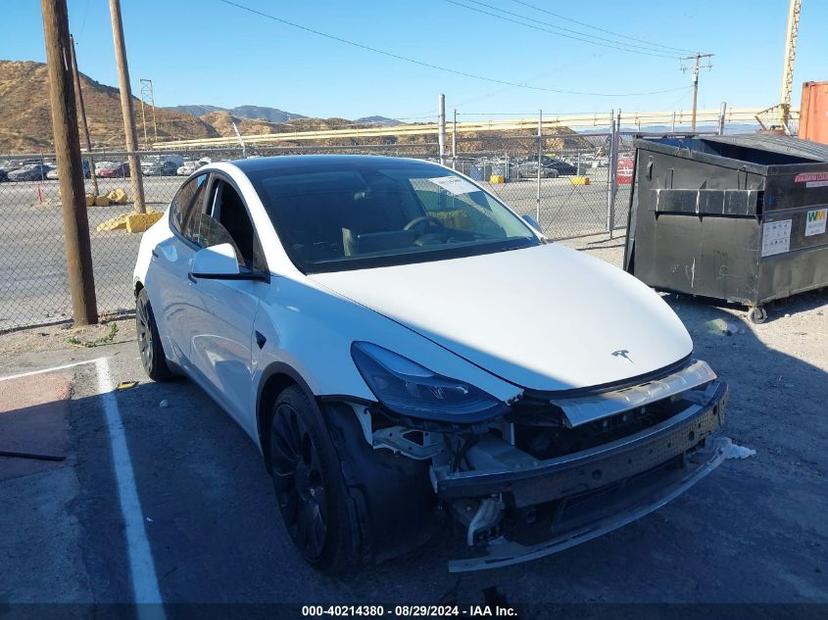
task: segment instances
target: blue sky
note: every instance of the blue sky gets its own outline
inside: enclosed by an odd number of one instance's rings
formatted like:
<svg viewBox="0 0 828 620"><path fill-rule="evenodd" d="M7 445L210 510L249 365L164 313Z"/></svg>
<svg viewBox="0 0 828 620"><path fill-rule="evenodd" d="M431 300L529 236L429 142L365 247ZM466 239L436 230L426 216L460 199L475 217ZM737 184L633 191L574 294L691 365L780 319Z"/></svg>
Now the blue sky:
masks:
<svg viewBox="0 0 828 620"><path fill-rule="evenodd" d="M445 92L449 111L457 106L461 113L532 113L540 108L549 113L686 109L690 106L690 75L681 72L678 59L636 54L594 45L515 24L441 0L293 0L234 0L241 4L326 33L424 62L495 79L560 90L621 94L681 88L664 94L604 97L531 90L451 74L356 48L263 18L215 0L121 0L133 90L141 77L153 79L157 104L267 105L306 115L356 117L377 114L402 118L433 115L438 92ZM788 0L642 0L575 2L524 0L530 4L591 25L625 35L623 42L639 45L632 37L672 47L714 52L713 69L701 75L700 107L714 108L723 100L732 106L766 106L778 102ZM80 70L104 84L117 85L107 0L69 0L70 27L77 39ZM0 59L45 60L40 4L38 0L4 0L0 30ZM828 1L803 0L793 99L798 102L802 80L828 80L828 43L823 26L828 23ZM457 0L463 4L507 17L526 16L539 28L550 28L541 22L614 40L618 37L562 20L512 0Z"/></svg>

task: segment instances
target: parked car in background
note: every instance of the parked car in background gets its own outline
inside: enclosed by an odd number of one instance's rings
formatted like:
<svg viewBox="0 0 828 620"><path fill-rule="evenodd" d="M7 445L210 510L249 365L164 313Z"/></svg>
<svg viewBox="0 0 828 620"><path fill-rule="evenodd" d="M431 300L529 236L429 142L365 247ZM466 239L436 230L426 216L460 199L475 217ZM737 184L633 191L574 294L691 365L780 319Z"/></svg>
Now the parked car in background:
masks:
<svg viewBox="0 0 828 620"><path fill-rule="evenodd" d="M262 453L287 531L301 554L313 566L331 573L394 557L421 544L450 517L457 521L468 549L449 566L453 572L511 565L567 549L637 520L682 494L727 459L731 442L716 435L724 421L727 387L704 361L695 358L692 339L679 318L661 297L638 279L589 255L546 240L530 217L521 218L494 195L445 166L402 158L321 155L261 158L207 165L182 184L165 214L141 239L133 280L139 354L147 376L159 382L186 373L232 416ZM706 505L686 500L679 508L703 521ZM226 450L225 442L215 440L211 449Z"/></svg>
<svg viewBox="0 0 828 620"><path fill-rule="evenodd" d="M142 161L141 165L142 173L147 176L168 176L175 175L179 165L176 161L168 160L161 161L152 161L146 162Z"/></svg>
<svg viewBox="0 0 828 620"><path fill-rule="evenodd" d="M45 180L48 173L54 168L51 165L42 163L34 163L36 164L25 165L10 171L7 174L9 181L26 181Z"/></svg>
<svg viewBox="0 0 828 620"><path fill-rule="evenodd" d="M97 176L100 172L100 171L106 168L110 168L116 166L119 162L103 160L104 161L96 161L94 167Z"/></svg>
<svg viewBox="0 0 828 620"><path fill-rule="evenodd" d="M530 161L532 160L522 162L516 165L517 173L517 178L537 178L538 172L538 166L537 161ZM559 174L558 170L551 166L543 165L541 168L541 178L557 178Z"/></svg>
<svg viewBox="0 0 828 620"><path fill-rule="evenodd" d="M7 171L1 168L0 169L0 182L3 182L8 181Z"/></svg>
<svg viewBox="0 0 828 620"><path fill-rule="evenodd" d="M96 175L102 178L121 178L130 177L129 162L124 162L99 168L98 170L96 165Z"/></svg>
<svg viewBox="0 0 828 620"><path fill-rule="evenodd" d="M193 173L200 168L206 164L200 160L186 160L181 166L176 169L176 174L180 176L188 176Z"/></svg>
<svg viewBox="0 0 828 620"><path fill-rule="evenodd" d="M88 160L82 158L82 165L84 178L89 179L91 175L90 174L90 169ZM57 180L59 177L58 168L56 167L50 170L46 176L47 179L52 180Z"/></svg>
<svg viewBox="0 0 828 620"><path fill-rule="evenodd" d="M542 160L544 168L555 169L559 175L573 175L577 174L577 167L570 163L564 161L560 159L544 156Z"/></svg>

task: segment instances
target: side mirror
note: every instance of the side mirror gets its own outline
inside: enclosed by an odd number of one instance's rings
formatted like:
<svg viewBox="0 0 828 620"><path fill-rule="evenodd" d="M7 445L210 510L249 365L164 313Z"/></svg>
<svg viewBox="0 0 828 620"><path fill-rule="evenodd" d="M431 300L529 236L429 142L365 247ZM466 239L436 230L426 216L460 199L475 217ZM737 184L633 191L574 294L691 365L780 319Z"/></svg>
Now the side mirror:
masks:
<svg viewBox="0 0 828 620"><path fill-rule="evenodd" d="M196 278L221 279L225 278L229 279L240 274L239 263L233 246L229 243L224 243L199 250L193 258L191 275Z"/></svg>
<svg viewBox="0 0 828 620"><path fill-rule="evenodd" d="M193 258L191 270L187 277L194 283L198 279L227 280L250 280L266 282L270 282L270 273L266 271L241 271L235 249L231 243L223 243L199 250Z"/></svg>

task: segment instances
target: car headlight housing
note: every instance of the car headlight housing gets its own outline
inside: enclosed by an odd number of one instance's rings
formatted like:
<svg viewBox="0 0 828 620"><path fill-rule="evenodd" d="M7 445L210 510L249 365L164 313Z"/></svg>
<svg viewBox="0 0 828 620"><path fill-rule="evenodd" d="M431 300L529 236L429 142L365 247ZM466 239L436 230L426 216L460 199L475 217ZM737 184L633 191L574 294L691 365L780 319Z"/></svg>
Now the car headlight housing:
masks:
<svg viewBox="0 0 828 620"><path fill-rule="evenodd" d="M495 416L507 410L504 403L469 383L440 375L406 358L384 348L367 342L354 342L351 349L353 359L358 370L379 401L392 412L408 417L453 422L478 422Z"/></svg>

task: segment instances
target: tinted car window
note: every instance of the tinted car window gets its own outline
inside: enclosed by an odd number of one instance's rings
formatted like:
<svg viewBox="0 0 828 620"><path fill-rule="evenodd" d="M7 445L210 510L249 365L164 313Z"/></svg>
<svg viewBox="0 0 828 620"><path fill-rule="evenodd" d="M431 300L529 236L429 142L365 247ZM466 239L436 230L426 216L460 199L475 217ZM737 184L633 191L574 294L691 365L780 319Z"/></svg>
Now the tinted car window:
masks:
<svg viewBox="0 0 828 620"><path fill-rule="evenodd" d="M258 169L248 175L256 188L287 252L300 270L314 272L398 264L500 251L539 244L538 240L525 223L495 198L464 178L442 167L426 163L401 160L397 166L381 159L375 167L367 164L314 171Z"/></svg>
<svg viewBox="0 0 828 620"><path fill-rule="evenodd" d="M186 182L177 192L170 205L170 214L172 227L192 242L193 224L196 214L201 211L202 198L206 183L207 174L202 174Z"/></svg>
<svg viewBox="0 0 828 620"><path fill-rule="evenodd" d="M254 226L246 207L240 195L230 183L217 178L213 184L208 202L210 215L204 217L213 221L203 223L205 233L211 245L228 242L234 246L240 265L251 269L264 270L266 265L261 246L255 233Z"/></svg>

